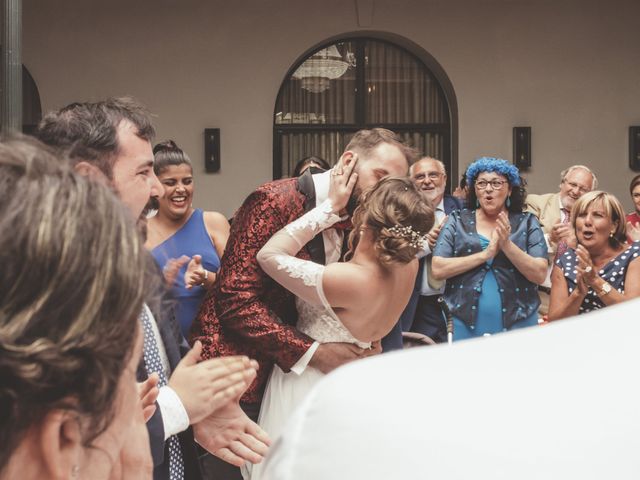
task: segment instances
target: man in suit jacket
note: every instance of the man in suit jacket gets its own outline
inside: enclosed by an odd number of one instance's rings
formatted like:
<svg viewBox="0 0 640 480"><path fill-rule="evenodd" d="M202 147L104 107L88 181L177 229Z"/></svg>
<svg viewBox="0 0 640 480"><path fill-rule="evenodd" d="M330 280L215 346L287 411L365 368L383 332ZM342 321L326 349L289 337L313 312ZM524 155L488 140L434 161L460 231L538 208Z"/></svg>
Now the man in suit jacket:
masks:
<svg viewBox="0 0 640 480"><path fill-rule="evenodd" d="M574 165L561 172L560 192L539 195L530 193L526 198L526 210L537 216L544 232L548 247L549 270L546 281L539 287L541 303L539 311L541 315L546 315L548 310L550 287L551 287L550 276L554 261L559 249L561 253L568 247L576 248L576 237L570 223L571 217L571 210L576 200L584 194L597 188L597 177L588 167L581 165Z"/></svg>
<svg viewBox="0 0 640 480"><path fill-rule="evenodd" d="M171 307L165 303L148 302L140 316L141 326L144 333L144 356L138 370L138 380L145 380L151 372L159 374L160 389L154 414L147 424L154 467L154 479L180 480L201 478L190 424L196 424L215 414L217 404L211 398L219 389L234 386L239 396L256 374L248 359L216 359L217 365L211 362L199 362L201 345L190 350L180 332ZM153 155L150 140L155 133L146 110L134 100L123 98L94 103L75 103L46 115L40 124L37 135L43 142L55 148L68 152L77 172L92 179L110 183L135 220L144 220L151 198L164 195L163 188L153 171ZM227 441L219 444L217 448L225 448L234 440L252 435L254 425L245 415L245 419L230 427L223 422L218 422L218 430L210 434L228 433ZM242 373L242 379L234 383L222 381L223 386L219 386L221 378L237 372Z"/></svg>
<svg viewBox="0 0 640 480"><path fill-rule="evenodd" d="M429 278L431 250L434 246L441 228L450 212L462 208L462 201L450 195L445 195L445 189L447 178L445 166L441 161L431 157L423 157L410 167L410 177L420 188L435 210L436 222L432 230L427 236L428 241L420 261L420 266L414 290L407 306L401 316L393 331L383 339L382 347L385 352L402 348L402 332L416 332L427 336L437 343L446 341L447 336L446 327L446 320L438 300L444 290L444 281L437 282Z"/></svg>
<svg viewBox="0 0 640 480"><path fill-rule="evenodd" d="M328 196L330 171L317 174L306 172L301 177L274 181L261 186L248 197L235 215L216 283L204 301L193 327L194 338L203 341L205 357L244 354L256 359L260 365L256 379L243 397L243 407L250 417L257 418L264 390L272 368L275 363L286 372L293 371L301 374L308 364L326 373L347 362L368 354L354 345L337 343L319 344L296 329L297 315L294 296L262 271L256 260L257 253L273 234L325 200ZM340 159L346 165L358 158L355 168L358 178L351 204L353 209L357 196L385 176L406 176L413 154L394 133L384 129L376 128L357 132L347 146ZM324 231L302 249L298 256L323 264L339 261L346 234L333 227ZM239 478L239 472L226 470L214 459L204 469L227 479Z"/></svg>

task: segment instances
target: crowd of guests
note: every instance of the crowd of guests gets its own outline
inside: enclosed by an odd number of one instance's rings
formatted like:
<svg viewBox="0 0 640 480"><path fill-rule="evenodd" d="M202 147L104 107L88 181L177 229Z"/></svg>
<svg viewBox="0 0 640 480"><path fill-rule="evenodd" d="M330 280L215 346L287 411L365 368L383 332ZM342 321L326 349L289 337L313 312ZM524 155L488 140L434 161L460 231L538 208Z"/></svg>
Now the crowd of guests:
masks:
<svg viewBox="0 0 640 480"><path fill-rule="evenodd" d="M392 132L379 128L357 132L333 167L317 156L300 160L291 177L262 185L245 200L230 223L219 213L193 208L194 178L190 157L171 140L151 146L155 133L147 111L133 99L121 98L92 103L75 103L44 116L34 139L18 137L0 142L0 254L3 266L0 276L0 363L2 404L0 478L68 478L247 479L272 478L258 466L284 421L321 377L345 363L412 344L432 344L497 334L581 314L640 296L640 174L631 180L630 192L636 211L626 215L618 198L598 188L597 176L586 166L576 165L561 172L559 193L527 196L525 180L515 166L503 159L482 156L468 166L454 195L446 195L447 172L441 160L419 155Z"/></svg>

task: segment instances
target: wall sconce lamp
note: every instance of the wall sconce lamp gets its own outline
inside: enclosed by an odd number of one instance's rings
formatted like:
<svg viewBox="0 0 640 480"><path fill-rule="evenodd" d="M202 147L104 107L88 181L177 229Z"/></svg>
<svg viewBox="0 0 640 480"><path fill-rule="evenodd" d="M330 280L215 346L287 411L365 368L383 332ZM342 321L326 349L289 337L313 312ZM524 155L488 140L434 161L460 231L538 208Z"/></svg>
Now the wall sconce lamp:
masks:
<svg viewBox="0 0 640 480"><path fill-rule="evenodd" d="M205 163L205 171L208 173L215 173L219 172L221 164L220 161L220 128L204 128L204 141Z"/></svg>
<svg viewBox="0 0 640 480"><path fill-rule="evenodd" d="M640 126L629 126L629 166L631 170L636 171L640 171Z"/></svg>
<svg viewBox="0 0 640 480"><path fill-rule="evenodd" d="M531 167L531 127L513 127L513 163L521 170L526 170Z"/></svg>

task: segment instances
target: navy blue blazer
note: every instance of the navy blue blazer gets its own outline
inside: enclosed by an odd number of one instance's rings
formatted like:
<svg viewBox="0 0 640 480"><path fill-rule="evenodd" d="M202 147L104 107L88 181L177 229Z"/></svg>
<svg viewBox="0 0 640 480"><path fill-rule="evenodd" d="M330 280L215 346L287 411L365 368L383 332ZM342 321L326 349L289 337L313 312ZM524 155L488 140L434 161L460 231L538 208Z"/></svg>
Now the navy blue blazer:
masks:
<svg viewBox="0 0 640 480"><path fill-rule="evenodd" d="M425 257L420 259L418 273L412 294L408 303L399 320L389 334L382 339L382 346L383 352L402 349L402 331L409 331L414 321L424 273L424 267ZM459 198L444 194L443 203L445 214L448 215L453 211L463 209L463 202Z"/></svg>
<svg viewBox="0 0 640 480"><path fill-rule="evenodd" d="M174 301L163 282L158 282L158 287L147 303L156 321L169 362L171 372L175 369L181 359L190 348L181 332L173 310ZM155 413L147 423L154 468L153 476L154 480L169 480L168 443L164 439L164 425L160 408L156 408ZM185 480L198 480L202 479L193 433L191 427L178 435L182 449L185 471ZM143 357L137 369L137 381L144 381L148 376L145 363ZM161 276L162 275L156 263L155 267Z"/></svg>

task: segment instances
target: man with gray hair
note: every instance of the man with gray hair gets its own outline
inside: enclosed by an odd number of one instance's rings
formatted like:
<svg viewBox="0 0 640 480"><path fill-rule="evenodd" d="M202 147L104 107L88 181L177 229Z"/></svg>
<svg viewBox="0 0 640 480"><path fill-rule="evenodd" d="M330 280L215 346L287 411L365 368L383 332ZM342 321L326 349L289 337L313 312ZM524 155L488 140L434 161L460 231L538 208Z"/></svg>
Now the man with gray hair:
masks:
<svg viewBox="0 0 640 480"><path fill-rule="evenodd" d="M570 248L576 248L576 238L570 222L571 218L571 210L576 200L584 194L597 188L598 181L596 175L587 167L583 165L574 165L561 172L560 192L539 195L535 194L529 194L526 199L526 209L538 217L545 235L549 253L549 270L546 281L539 287L541 303L539 311L542 316L546 315L548 310L550 287L550 275L555 257Z"/></svg>
<svg viewBox="0 0 640 480"><path fill-rule="evenodd" d="M402 332L412 332L425 335L438 344L447 340L446 321L442 309L438 300L444 291L445 281L435 281L431 275L431 251L434 247L441 228L450 212L462 208L462 200L445 193L447 178L446 170L442 161L426 155L417 161L410 167L409 175L430 203L434 210L436 220L433 228L427 235L427 242L423 251L419 254L420 260L420 266L414 289L408 304L399 321L392 332L382 340L383 352L402 348Z"/></svg>

